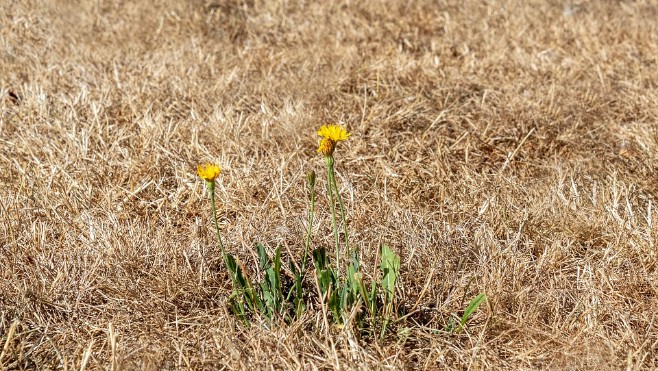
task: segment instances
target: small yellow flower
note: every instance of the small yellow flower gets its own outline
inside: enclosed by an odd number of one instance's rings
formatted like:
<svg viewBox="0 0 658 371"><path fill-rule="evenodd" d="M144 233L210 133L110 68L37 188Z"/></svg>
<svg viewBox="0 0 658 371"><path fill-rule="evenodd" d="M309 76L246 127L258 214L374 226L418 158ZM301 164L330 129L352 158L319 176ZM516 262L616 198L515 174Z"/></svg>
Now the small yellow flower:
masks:
<svg viewBox="0 0 658 371"><path fill-rule="evenodd" d="M197 168L197 172L200 177L208 182L214 182L216 178L220 175L221 171L218 165L207 163L205 164L200 164Z"/></svg>
<svg viewBox="0 0 658 371"><path fill-rule="evenodd" d="M318 131L318 135L326 139L330 139L335 142L347 140L350 136L352 134L348 132L345 128L339 125L332 124L328 124L322 126Z"/></svg>
<svg viewBox="0 0 658 371"><path fill-rule="evenodd" d="M322 126L318 131L318 135L323 138L319 139L319 144L317 152L325 155L326 156L332 156L337 142L346 140L350 137L351 133L347 132L345 128L341 126L333 124L328 124Z"/></svg>

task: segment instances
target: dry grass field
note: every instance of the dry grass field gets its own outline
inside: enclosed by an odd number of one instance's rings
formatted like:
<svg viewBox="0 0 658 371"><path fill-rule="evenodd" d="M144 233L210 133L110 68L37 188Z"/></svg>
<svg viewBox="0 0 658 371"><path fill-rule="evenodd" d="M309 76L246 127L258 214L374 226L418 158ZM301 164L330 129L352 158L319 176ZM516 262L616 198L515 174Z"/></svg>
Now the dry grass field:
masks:
<svg viewBox="0 0 658 371"><path fill-rule="evenodd" d="M354 1L319 2L300 0L21 1L3 0L0 11L0 369L536 369L658 369L658 204L658 1L503 0L479 1ZM286 262L303 252L308 209L307 170L324 174L324 161L316 152L318 126L328 122L342 123L354 134L337 148L337 181L347 205L350 239L359 247L366 272L373 271L379 246L387 242L403 258L397 304L411 316L395 324L383 340L360 338L348 328L325 328L317 305L296 322L243 326L226 307L231 288L215 239L207 191L195 172L198 162L215 161L223 168L218 184L220 225L226 246L255 275L254 245L283 246ZM331 246L333 239L324 178L320 176L313 246ZM446 325L481 291L488 297L461 334L446 333Z"/></svg>

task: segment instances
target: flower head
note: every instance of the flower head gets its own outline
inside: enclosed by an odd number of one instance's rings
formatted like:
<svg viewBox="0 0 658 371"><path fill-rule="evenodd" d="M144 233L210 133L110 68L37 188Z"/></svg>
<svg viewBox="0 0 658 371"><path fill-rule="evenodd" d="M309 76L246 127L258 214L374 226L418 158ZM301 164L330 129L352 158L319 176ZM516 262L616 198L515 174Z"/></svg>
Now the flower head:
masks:
<svg viewBox="0 0 658 371"><path fill-rule="evenodd" d="M347 140L350 136L352 134L348 132L345 128L339 125L332 124L328 124L322 126L318 131L318 135L326 139L330 139L335 142Z"/></svg>
<svg viewBox="0 0 658 371"><path fill-rule="evenodd" d="M319 144L317 152L325 155L326 156L332 156L337 142L346 140L350 137L351 133L347 132L345 128L341 126L333 124L328 124L322 126L318 131L318 135L323 138L319 139Z"/></svg>
<svg viewBox="0 0 658 371"><path fill-rule="evenodd" d="M203 179L210 183L214 182L216 178L220 175L221 169L217 165L209 163L205 163L207 164L202 164L198 165L197 170L198 175Z"/></svg>

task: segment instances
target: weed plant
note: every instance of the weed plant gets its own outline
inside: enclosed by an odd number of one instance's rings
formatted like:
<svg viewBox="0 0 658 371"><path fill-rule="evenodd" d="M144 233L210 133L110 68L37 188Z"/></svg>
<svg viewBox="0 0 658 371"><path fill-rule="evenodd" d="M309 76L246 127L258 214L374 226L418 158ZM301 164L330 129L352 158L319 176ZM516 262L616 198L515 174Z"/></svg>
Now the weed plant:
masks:
<svg viewBox="0 0 658 371"><path fill-rule="evenodd" d="M347 326L357 328L360 334L378 334L382 339L391 320L396 314L395 295L400 273L400 257L385 243L380 248L379 274L371 279L368 287L363 271L358 249L350 249L345 207L336 181L334 152L338 143L346 140L352 135L344 127L328 123L318 130L319 140L317 152L323 156L326 167L327 191L335 245L335 254L332 261L325 247L314 248L311 252L316 301L323 309L325 324L330 320L341 329ZM264 273L259 282L255 282L233 255L225 251L218 225L215 195L215 182L222 170L216 164L204 164L197 167L198 175L205 181L210 194L212 213L220 250L233 286L233 292L229 298L229 305L235 316L248 326L255 320L266 318L271 324L274 320L282 319L287 322L300 318L307 306L306 299L312 296L304 282L312 237L312 227L315 210L316 173L312 171L308 173L307 182L310 191L309 208L309 221L300 268L293 260L289 264L293 279L292 285L285 289L282 284L282 247L277 247L273 257L269 257L263 244L256 243L259 270ZM480 293L467 307L458 326L451 321L446 329L452 332L460 332L466 322L486 297ZM343 242L340 236L342 226Z"/></svg>

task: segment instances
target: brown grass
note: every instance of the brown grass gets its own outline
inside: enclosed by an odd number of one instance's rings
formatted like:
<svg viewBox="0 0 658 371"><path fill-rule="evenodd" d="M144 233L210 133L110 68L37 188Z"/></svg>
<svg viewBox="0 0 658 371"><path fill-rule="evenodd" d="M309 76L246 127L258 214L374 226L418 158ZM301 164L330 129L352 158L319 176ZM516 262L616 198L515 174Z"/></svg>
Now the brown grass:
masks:
<svg viewBox="0 0 658 371"><path fill-rule="evenodd" d="M427 1L295 1L100 1L80 2L3 1L0 5L0 368L121 369L264 369L387 368L636 369L658 368L658 268L656 216L658 132L658 3L654 1ZM372 270L378 245L385 241L403 256L400 304L408 309L419 300L419 311L382 342L359 340L352 333L333 329L326 338L318 307L311 308L304 319L290 325L245 328L225 309L230 287L214 238L207 196L194 170L197 162L215 160L224 168L219 185L221 224L227 247L253 269L253 246L257 241L301 255L307 210L304 174L311 168L323 175L323 161L315 153L317 126L330 121L344 123L355 134L338 148L338 181L347 202L350 237L361 249L367 272ZM481 291L490 298L461 335L449 335L442 331L449 318ZM322 180L314 246L333 246Z"/></svg>

